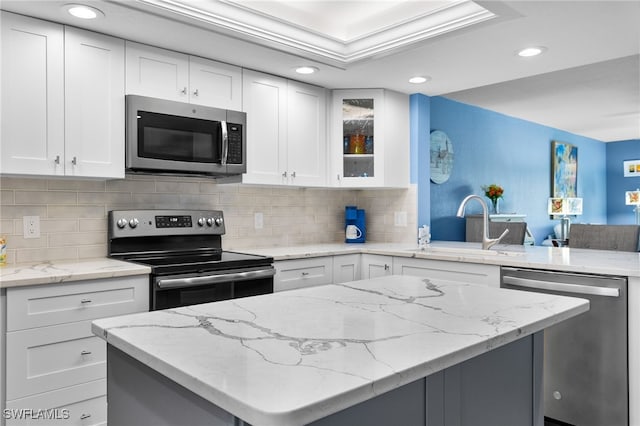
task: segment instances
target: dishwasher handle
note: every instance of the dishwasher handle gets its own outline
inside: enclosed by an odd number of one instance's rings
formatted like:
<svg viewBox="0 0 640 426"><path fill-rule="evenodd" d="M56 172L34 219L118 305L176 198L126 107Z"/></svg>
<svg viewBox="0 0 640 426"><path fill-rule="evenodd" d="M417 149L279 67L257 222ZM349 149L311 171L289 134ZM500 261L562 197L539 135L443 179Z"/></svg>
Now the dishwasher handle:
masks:
<svg viewBox="0 0 640 426"><path fill-rule="evenodd" d="M587 295L591 295L609 297L620 297L620 288L594 286L588 285L572 284L530 279L515 277L506 275L502 277L504 284L533 289L545 290Z"/></svg>
<svg viewBox="0 0 640 426"><path fill-rule="evenodd" d="M254 270L232 273L227 273L194 277L181 278L159 279L156 284L159 288L166 289L215 284L224 282L239 281L273 277L277 271L273 268Z"/></svg>

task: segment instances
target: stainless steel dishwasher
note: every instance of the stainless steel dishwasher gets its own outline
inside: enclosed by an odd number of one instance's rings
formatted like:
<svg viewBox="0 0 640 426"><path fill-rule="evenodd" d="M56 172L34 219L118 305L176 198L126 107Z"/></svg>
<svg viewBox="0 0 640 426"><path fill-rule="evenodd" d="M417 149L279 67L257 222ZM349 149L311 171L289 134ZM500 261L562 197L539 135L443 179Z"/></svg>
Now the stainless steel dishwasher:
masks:
<svg viewBox="0 0 640 426"><path fill-rule="evenodd" d="M503 267L501 271L501 286L505 288L584 298L590 301L590 311L546 329L544 335L544 412L549 424L566 424L580 426L628 426L628 349L627 316L627 277L608 276ZM553 423L554 419L564 423Z"/></svg>

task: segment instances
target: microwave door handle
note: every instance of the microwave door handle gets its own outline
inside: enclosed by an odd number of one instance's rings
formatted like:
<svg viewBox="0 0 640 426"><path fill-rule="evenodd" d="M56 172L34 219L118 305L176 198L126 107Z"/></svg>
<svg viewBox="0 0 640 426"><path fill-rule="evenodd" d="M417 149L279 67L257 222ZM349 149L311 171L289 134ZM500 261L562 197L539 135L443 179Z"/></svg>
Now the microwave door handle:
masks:
<svg viewBox="0 0 640 426"><path fill-rule="evenodd" d="M221 121L222 139L222 152L221 165L226 165L227 163L229 144L228 139L227 122L225 121Z"/></svg>

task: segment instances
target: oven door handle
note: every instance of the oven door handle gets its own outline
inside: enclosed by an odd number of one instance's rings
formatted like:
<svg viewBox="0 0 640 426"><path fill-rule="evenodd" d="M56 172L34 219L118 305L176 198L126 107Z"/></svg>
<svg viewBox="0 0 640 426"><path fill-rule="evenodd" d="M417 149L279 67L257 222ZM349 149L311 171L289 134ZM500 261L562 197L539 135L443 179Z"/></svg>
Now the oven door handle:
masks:
<svg viewBox="0 0 640 426"><path fill-rule="evenodd" d="M274 268L269 268L267 269L263 269L239 272L204 276L183 278L161 279L157 280L157 287L164 289L177 288L213 284L234 281L241 281L264 278L273 277L276 272Z"/></svg>

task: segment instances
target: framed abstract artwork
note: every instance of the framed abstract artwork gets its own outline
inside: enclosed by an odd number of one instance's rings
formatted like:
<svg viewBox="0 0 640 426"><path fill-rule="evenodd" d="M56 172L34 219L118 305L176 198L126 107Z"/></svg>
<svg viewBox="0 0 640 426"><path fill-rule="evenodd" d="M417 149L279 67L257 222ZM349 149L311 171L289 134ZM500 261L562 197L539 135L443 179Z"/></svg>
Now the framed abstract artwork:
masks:
<svg viewBox="0 0 640 426"><path fill-rule="evenodd" d="M630 161L625 161L623 162L624 172L624 177L639 177L640 175L640 160L628 160Z"/></svg>
<svg viewBox="0 0 640 426"><path fill-rule="evenodd" d="M552 162L551 167L552 171L551 184L551 197L558 198L577 198L577 192L578 151L577 147L571 144L557 141L552 141Z"/></svg>

